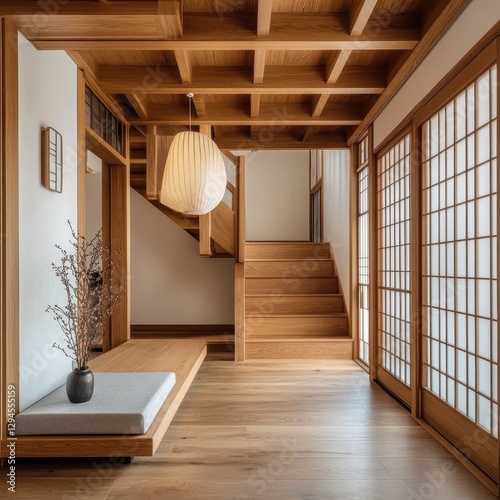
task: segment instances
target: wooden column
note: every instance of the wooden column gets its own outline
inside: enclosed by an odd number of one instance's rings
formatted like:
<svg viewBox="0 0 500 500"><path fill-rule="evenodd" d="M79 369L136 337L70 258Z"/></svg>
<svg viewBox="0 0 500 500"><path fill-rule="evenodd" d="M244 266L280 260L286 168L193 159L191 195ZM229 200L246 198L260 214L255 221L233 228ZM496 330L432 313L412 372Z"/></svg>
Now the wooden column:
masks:
<svg viewBox="0 0 500 500"><path fill-rule="evenodd" d="M236 263L235 266L235 361L240 362L245 360L245 282L245 268L244 263Z"/></svg>
<svg viewBox="0 0 500 500"><path fill-rule="evenodd" d="M199 241L200 255L204 257L209 257L213 255L212 247L211 242L211 213L207 213L199 216Z"/></svg>
<svg viewBox="0 0 500 500"><path fill-rule="evenodd" d="M421 146L419 130L414 121L412 129L411 142L411 221L412 225L411 232L411 261L412 277L411 286L412 290L411 301L412 320L411 325L411 365L412 415L416 418L420 417L421 379L422 318L422 234L422 209L421 205L422 191Z"/></svg>
<svg viewBox="0 0 500 500"><path fill-rule="evenodd" d="M238 197L237 195L238 206L236 207L237 211L237 236L238 240L236 245L238 249L237 256L237 262L242 263L245 261L246 231L246 217L245 206L246 200L245 196L246 182L246 159L243 155L237 158L237 189Z"/></svg>
<svg viewBox="0 0 500 500"><path fill-rule="evenodd" d="M245 259L246 237L245 228L246 224L245 220L245 185L246 161L244 155L237 157L237 194L237 231L235 234L237 251L235 261L235 361L244 361L246 356L245 353L245 267L244 263Z"/></svg>
<svg viewBox="0 0 500 500"><path fill-rule="evenodd" d="M130 290L129 286L130 264L130 182L129 166L120 165L110 165L110 172L111 243L111 254L118 253L113 257L119 268L119 273L115 278L116 282L125 288L125 292L119 304L113 313L111 320L111 348L116 347L130 339Z"/></svg>
<svg viewBox="0 0 500 500"><path fill-rule="evenodd" d="M157 126L148 126L146 138L146 156L147 160L146 169L146 195L148 200L158 200L161 189L163 177L166 161L173 136L157 135Z"/></svg>
<svg viewBox="0 0 500 500"><path fill-rule="evenodd" d="M199 216L199 237L200 255L204 257L209 257L213 255L211 240L212 231L211 218L211 213L207 213ZM206 135L211 138L211 125L200 125L199 132Z"/></svg>
<svg viewBox="0 0 500 500"><path fill-rule="evenodd" d="M500 37L497 37L497 52L496 56L497 62L497 80L495 89L497 93L497 145L500 144L500 128L498 125L498 120L500 116L500 73L498 69L500 66ZM500 311L500 280L497 276L497 311ZM500 177L500 163L497 158L497 194L498 192L498 185ZM497 202L497 229L500 219L500 203ZM499 467L499 473L496 479L499 486L497 490L497 495L500 495L500 465ZM500 269L500 253L497 249L497 270ZM497 342L497 359L500 359L500 342ZM500 370L498 370L497 377L497 387L500 387ZM498 419L498 431L500 434L500 419ZM499 458L500 456L500 439L499 441ZM497 235L497 242L498 240L498 233Z"/></svg>
<svg viewBox="0 0 500 500"><path fill-rule="evenodd" d="M350 306L350 319L351 333L353 340L353 360L359 359L359 296L358 245L358 198L359 194L358 189L358 178L357 169L359 165L359 144L355 143L350 148L351 156L350 170L351 168L350 191L350 242L351 246L350 257L350 281L351 287Z"/></svg>
<svg viewBox="0 0 500 500"><path fill-rule="evenodd" d="M125 292L111 319L110 346L114 348L130 339L130 285L129 281L130 271L130 168L129 129L127 125L124 129L124 139L125 163L117 165L110 165L109 171L110 191L110 225L111 253L118 252L116 258L119 269L119 275L114 277L125 290Z"/></svg>
<svg viewBox="0 0 500 500"><path fill-rule="evenodd" d="M110 249L111 247L111 195L110 167L108 163L103 160L102 163L102 241L104 247ZM103 341L102 345L103 353L111 349L111 318L108 318L103 327Z"/></svg>
<svg viewBox="0 0 500 500"><path fill-rule="evenodd" d="M370 367L369 371L371 380L377 380L378 360L379 360L378 321L378 217L378 182L377 161L376 156L373 151L374 147L373 138L373 124L368 131L369 191L369 232L370 236L369 259L370 264L369 275L369 325L370 333L369 337L370 351Z"/></svg>
<svg viewBox="0 0 500 500"><path fill-rule="evenodd" d="M157 127L155 126L147 126L146 143L146 196L148 200L157 200L159 188L158 184L157 171L158 173L157 166L158 162Z"/></svg>
<svg viewBox="0 0 500 500"><path fill-rule="evenodd" d="M17 413L19 408L19 262L19 187L18 102L18 34L13 25L3 19L0 24L0 226L0 307L0 436L3 442L7 437L8 404L15 404L11 409ZM10 385L15 387L14 393L8 391Z"/></svg>

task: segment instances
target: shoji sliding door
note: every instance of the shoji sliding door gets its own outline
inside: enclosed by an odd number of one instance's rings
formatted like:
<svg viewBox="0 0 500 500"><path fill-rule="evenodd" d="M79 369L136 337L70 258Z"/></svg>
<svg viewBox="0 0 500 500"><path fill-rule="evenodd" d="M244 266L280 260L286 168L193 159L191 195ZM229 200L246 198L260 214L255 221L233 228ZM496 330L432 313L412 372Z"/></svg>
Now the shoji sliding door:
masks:
<svg viewBox="0 0 500 500"><path fill-rule="evenodd" d="M368 137L365 137L358 146L358 167L357 171L358 179L358 198L357 217L358 237L357 241L358 245L357 253L358 265L358 347L359 359L368 366L369 364L369 353L370 349L369 340L369 259L370 236L369 225L369 176L368 153Z"/></svg>
<svg viewBox="0 0 500 500"><path fill-rule="evenodd" d="M409 133L378 154L378 357L378 368L377 372L379 381L407 404L411 405L411 360L411 267L410 256L411 234L411 213L410 206L411 184L411 142Z"/></svg>
<svg viewBox="0 0 500 500"><path fill-rule="evenodd" d="M422 417L468 456L491 477L496 478L498 471L498 382L497 266L498 258L497 235L497 69L495 64L489 64L472 83L461 89L421 124L422 143L423 283Z"/></svg>

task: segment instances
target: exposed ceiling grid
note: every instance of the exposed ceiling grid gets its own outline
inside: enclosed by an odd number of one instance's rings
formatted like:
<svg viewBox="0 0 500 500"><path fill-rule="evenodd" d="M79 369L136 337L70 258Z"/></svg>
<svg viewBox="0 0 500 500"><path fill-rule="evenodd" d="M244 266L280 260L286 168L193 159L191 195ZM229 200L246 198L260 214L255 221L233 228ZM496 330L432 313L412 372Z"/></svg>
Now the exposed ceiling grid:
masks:
<svg viewBox="0 0 500 500"><path fill-rule="evenodd" d="M61 3L56 14L48 16L43 25L34 26L33 19L40 9L37 0L5 0L0 5L0 15L9 18L40 50L64 49L88 75L89 80L115 100L121 99L130 108L127 115L137 130L155 130L158 134L182 130L189 124L189 117L186 93L194 92L193 124L203 127L211 126L215 140L225 147L327 148L346 144L362 131L359 125L365 126L408 75L407 69L424 49L428 49L467 4L467 0L435 1L413 0L145 0L138 2L123 0L102 1L86 0ZM273 144L263 144L263 137L272 137Z"/></svg>

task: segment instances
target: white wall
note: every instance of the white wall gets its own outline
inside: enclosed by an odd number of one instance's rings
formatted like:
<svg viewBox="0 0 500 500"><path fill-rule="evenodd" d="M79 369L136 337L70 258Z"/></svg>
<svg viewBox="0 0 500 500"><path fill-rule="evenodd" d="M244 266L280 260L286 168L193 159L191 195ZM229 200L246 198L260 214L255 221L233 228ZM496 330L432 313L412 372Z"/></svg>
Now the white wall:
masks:
<svg viewBox="0 0 500 500"><path fill-rule="evenodd" d="M50 263L60 261L60 254L54 245L59 244L66 248L70 235L66 220L71 220L76 229L77 189L76 163L77 137L77 68L64 52L38 52L20 35L19 48L19 102L20 220L20 374L19 403L22 410L64 383L67 375L72 367L71 361L51 346L63 334L50 314L45 312L48 305L65 305L65 292L59 280L55 276ZM46 190L41 183L40 141L41 127L51 126L62 134L64 150L63 192L59 194Z"/></svg>
<svg viewBox="0 0 500 500"><path fill-rule="evenodd" d="M246 241L309 241L309 151L260 151L250 156L246 163Z"/></svg>
<svg viewBox="0 0 500 500"><path fill-rule="evenodd" d="M449 30L436 45L431 52L422 62L413 74L394 97L379 116L374 123L374 146L377 147L403 120L409 113L434 87L500 19L500 0L473 0Z"/></svg>
<svg viewBox="0 0 500 500"><path fill-rule="evenodd" d="M135 191L131 189L131 324L234 324L234 259L210 259L199 257L199 243Z"/></svg>
<svg viewBox="0 0 500 500"><path fill-rule="evenodd" d="M332 244L335 260L339 273L339 277L346 302L349 309L350 285L350 239L349 235L350 227L350 155L348 150L330 150L323 152L323 177L324 241Z"/></svg>

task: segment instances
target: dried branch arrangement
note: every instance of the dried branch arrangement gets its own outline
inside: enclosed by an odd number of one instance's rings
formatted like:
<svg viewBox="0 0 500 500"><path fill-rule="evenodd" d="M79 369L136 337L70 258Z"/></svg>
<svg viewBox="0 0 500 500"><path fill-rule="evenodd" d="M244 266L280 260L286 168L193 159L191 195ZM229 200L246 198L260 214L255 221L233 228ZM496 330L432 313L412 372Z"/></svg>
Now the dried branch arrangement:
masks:
<svg viewBox="0 0 500 500"><path fill-rule="evenodd" d="M124 289L115 278L118 268L109 249L103 246L101 229L89 242L84 236L76 233L68 220L71 233L71 251L64 250L60 245L55 245L62 255L60 265L52 264L56 276L60 278L66 292L67 302L64 308L58 305L50 306L47 309L58 323L65 336L65 345L54 343L53 347L59 349L68 357L74 360L79 371L87 368L90 355L95 346L102 341L104 325L121 299L124 293Z"/></svg>

